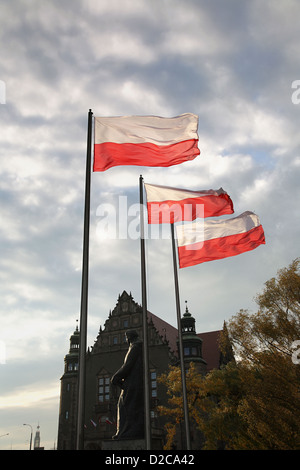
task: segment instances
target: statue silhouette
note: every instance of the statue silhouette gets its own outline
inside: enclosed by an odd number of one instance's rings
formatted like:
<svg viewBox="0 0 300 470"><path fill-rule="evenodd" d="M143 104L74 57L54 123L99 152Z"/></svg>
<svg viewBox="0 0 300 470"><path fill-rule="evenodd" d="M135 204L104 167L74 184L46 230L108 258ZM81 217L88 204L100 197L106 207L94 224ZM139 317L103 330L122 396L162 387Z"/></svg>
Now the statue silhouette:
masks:
<svg viewBox="0 0 300 470"><path fill-rule="evenodd" d="M117 421L117 432L111 439L140 439L144 437L144 403L143 380L143 357L142 342L139 338L136 330L130 330L126 332L126 337L129 347L122 366L113 376L111 380L112 384L117 385L122 389L118 400Z"/></svg>

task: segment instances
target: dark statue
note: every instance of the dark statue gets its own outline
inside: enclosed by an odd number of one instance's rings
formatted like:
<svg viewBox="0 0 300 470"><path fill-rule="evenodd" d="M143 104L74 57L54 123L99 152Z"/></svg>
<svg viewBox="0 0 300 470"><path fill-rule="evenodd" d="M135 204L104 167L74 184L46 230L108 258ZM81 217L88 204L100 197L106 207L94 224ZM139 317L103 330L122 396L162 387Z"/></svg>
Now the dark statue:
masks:
<svg viewBox="0 0 300 470"><path fill-rule="evenodd" d="M112 384L119 386L121 390L118 403L117 418L117 432L111 439L140 439L144 437L144 403L143 380L143 353L142 342L139 338L136 330L130 330L126 332L126 337L129 347L122 366L113 376L111 380Z"/></svg>

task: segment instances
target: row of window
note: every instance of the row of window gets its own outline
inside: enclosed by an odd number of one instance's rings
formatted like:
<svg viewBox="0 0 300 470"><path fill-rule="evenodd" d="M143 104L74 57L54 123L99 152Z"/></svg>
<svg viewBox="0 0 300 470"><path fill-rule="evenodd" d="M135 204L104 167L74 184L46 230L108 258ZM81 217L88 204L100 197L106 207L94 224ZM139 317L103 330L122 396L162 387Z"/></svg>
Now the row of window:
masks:
<svg viewBox="0 0 300 470"><path fill-rule="evenodd" d="M111 339L112 344L115 345L119 344L121 342L126 343L126 337L125 333L122 335L123 334L119 335L113 335ZM120 341L120 337L121 335L121 339Z"/></svg>
<svg viewBox="0 0 300 470"><path fill-rule="evenodd" d="M98 402L101 403L108 402L110 399L110 387L111 385L109 376L105 375L98 378ZM157 397L157 375L156 371L151 371L150 375L151 395L152 399ZM69 417L69 413L67 410L65 413L65 418L67 421ZM67 391L69 392L71 389L70 383L67 383ZM151 411L151 417L155 417L156 413L153 411Z"/></svg>
<svg viewBox="0 0 300 470"><path fill-rule="evenodd" d="M151 410L150 413L150 417L152 418L156 418L157 416L157 412L155 410ZM65 419L68 420L69 418L69 411L66 411L65 414ZM106 421L102 421L105 420L105 417L101 417L101 422L105 422Z"/></svg>
<svg viewBox="0 0 300 470"><path fill-rule="evenodd" d="M108 376L102 376L98 378L98 403L102 403L106 402L110 400L110 377ZM151 371L150 377L151 379L151 396L154 398L158 397L157 396L157 375L155 371Z"/></svg>
<svg viewBox="0 0 300 470"><path fill-rule="evenodd" d="M119 344L119 338L116 334L116 336L113 336L112 339L112 344L114 345ZM126 343L126 337L124 333L123 339L123 343Z"/></svg>
<svg viewBox="0 0 300 470"><path fill-rule="evenodd" d="M184 347L184 356L197 356L199 355L199 351L197 347Z"/></svg>
<svg viewBox="0 0 300 470"><path fill-rule="evenodd" d="M103 381L108 381L106 385L109 386L110 379L106 377L102 377L100 378L99 379L99 402L107 400L109 400L109 397L104 399L104 396L108 393L107 390L107 386L105 391L103 387L104 383ZM199 351L197 347L184 347L184 356L197 356L199 355ZM78 363L68 363L67 367L67 371L69 372L78 370ZM118 344L118 337L113 337L113 344ZM155 390L157 386L153 387L152 388L153 394L154 393L155 393L153 390ZM151 381L152 379L152 374L156 374L155 372L151 372ZM153 397L156 395L152 395ZM100 400L100 396L102 397ZM100 383L101 380L101 385ZM100 390L101 387L101 392Z"/></svg>
<svg viewBox="0 0 300 470"><path fill-rule="evenodd" d="M106 402L104 401L109 401L110 397L110 377L106 376L104 377L100 377L98 380L98 402L101 403Z"/></svg>

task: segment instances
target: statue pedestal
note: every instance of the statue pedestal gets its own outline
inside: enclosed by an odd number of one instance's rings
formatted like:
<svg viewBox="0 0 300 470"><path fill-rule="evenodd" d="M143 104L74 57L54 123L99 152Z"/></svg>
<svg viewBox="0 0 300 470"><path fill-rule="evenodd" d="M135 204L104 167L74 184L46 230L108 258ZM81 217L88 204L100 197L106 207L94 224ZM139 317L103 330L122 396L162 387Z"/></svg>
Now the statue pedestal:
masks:
<svg viewBox="0 0 300 470"><path fill-rule="evenodd" d="M145 450L146 446L145 441L144 439L123 439L125 440L119 439L121 440L106 440L102 441L102 450L112 451L133 450Z"/></svg>

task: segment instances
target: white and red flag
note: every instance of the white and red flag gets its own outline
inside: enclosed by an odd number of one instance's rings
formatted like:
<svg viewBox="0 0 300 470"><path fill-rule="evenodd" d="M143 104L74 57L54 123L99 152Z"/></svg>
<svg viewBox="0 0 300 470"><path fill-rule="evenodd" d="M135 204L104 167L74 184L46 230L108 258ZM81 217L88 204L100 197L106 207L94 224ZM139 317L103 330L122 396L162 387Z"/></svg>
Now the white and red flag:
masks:
<svg viewBox="0 0 300 470"><path fill-rule="evenodd" d="M180 268L191 266L206 262L233 256L252 250L265 243L264 230L257 215L248 211L237 217L229 219L211 219L193 222L189 224L184 224L176 227L179 264Z"/></svg>
<svg viewBox="0 0 300 470"><path fill-rule="evenodd" d="M94 142L94 158L93 171L104 171L112 167L122 165L154 166L167 167L185 162L193 159L201 153L198 147L198 115L187 113L176 117L168 118L153 116L132 116L110 117L95 117Z"/></svg>
<svg viewBox="0 0 300 470"><path fill-rule="evenodd" d="M194 191L145 183L145 187L147 199L148 219L148 224L173 223L183 221L191 221L197 218L219 216L234 213L233 204L229 195L221 188L217 190L204 190Z"/></svg>

